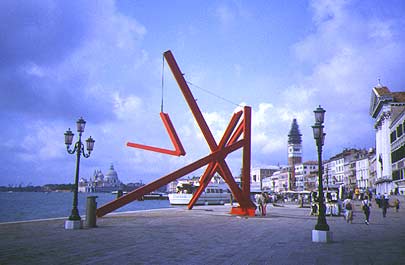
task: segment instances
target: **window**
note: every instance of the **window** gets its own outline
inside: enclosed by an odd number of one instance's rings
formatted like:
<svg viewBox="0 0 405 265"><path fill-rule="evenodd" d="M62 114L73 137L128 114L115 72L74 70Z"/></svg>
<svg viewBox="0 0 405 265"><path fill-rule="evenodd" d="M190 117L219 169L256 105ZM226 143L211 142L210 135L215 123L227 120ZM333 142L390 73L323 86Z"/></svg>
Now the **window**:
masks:
<svg viewBox="0 0 405 265"><path fill-rule="evenodd" d="M398 137L402 136L403 132L403 126L401 123L397 128L397 137L400 138Z"/></svg>
<svg viewBox="0 0 405 265"><path fill-rule="evenodd" d="M405 156L405 145L402 145L401 147L391 153L391 159L392 163L394 163L404 158Z"/></svg>
<svg viewBox="0 0 405 265"><path fill-rule="evenodd" d="M390 142L393 143L396 139L396 131L393 131L390 135Z"/></svg>
<svg viewBox="0 0 405 265"><path fill-rule="evenodd" d="M398 171L393 171L392 174L392 178L395 182L395 180L399 180L400 178L400 171L396 170Z"/></svg>

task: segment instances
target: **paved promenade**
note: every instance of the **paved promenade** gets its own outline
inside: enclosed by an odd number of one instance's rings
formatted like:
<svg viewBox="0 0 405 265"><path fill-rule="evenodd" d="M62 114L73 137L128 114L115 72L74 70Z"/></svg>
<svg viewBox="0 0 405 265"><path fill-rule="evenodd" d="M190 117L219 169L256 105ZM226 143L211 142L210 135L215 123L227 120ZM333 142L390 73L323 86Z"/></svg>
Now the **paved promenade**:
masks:
<svg viewBox="0 0 405 265"><path fill-rule="evenodd" d="M247 218L228 215L230 206L199 206L190 211L183 207L179 208L110 215L97 220L98 227L79 230L64 230L64 219L59 219L29 222L0 224L0 264L179 264L368 264L405 264L405 201L401 198L403 208L397 213L390 207L386 218L382 218L382 211L373 203L370 225L364 224L364 217L358 202L354 214L354 224L347 224L342 217L327 217L327 221L333 234L333 243L312 243L311 232L316 223L317 217L309 216L309 209L292 206L278 207L268 206L268 215L264 217L251 217Z"/></svg>

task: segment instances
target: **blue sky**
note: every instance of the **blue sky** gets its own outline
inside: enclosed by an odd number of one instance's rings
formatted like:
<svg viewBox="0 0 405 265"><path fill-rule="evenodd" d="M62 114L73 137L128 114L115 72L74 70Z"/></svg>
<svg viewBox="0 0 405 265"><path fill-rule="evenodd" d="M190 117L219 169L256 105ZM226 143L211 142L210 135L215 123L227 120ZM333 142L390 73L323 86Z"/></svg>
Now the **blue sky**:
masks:
<svg viewBox="0 0 405 265"><path fill-rule="evenodd" d="M76 156L66 154L63 135L68 127L74 129L76 120L81 116L87 121L84 138L91 136L96 140L94 151L89 159L82 159L80 175L88 179L96 168L106 172L112 162L123 182L147 182L167 174L209 153L208 148L185 102L166 65L164 73L164 111L169 114L188 155L184 157L174 157L125 147L127 141L169 148L171 144L159 117L161 97L162 53L167 50L172 51L187 81L228 100L213 96L196 87L190 87L215 137L219 140L233 112L241 105L247 104L252 107L252 167L287 163L287 136L293 118L297 118L303 138L304 160L316 160L316 148L312 137L313 111L320 103L326 110L324 158L328 158L346 147L367 148L374 146L374 134L373 121L368 113L371 90L377 83L377 78L392 91L404 91L405 47L405 2L401 1L124 1L50 1L0 1L0 118L3 125L1 132L1 168L0 185L19 184L73 183ZM241 152L237 152L226 159L235 175L239 174Z"/></svg>

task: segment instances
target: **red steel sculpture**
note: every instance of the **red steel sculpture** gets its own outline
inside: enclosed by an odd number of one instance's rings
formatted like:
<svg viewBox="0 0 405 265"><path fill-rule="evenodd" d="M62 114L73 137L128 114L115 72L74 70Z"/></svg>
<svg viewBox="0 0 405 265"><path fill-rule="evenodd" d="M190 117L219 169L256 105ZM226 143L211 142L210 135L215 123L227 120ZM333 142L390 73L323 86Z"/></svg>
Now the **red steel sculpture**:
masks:
<svg viewBox="0 0 405 265"><path fill-rule="evenodd" d="M200 185L193 196L188 205L188 209L192 209L201 194L205 189L216 172L222 177L229 187L239 206L231 208L231 214L254 216L256 207L250 198L251 133L251 107L245 106L243 110L233 114L229 124L226 129L222 138L218 145L216 142L175 60L170 50L164 53L164 57L171 70L196 121L210 149L210 154L190 164L156 180L98 208L96 213L99 218L135 200L141 199L143 195L147 194L157 189L202 167L207 166L203 174L200 179ZM170 150L128 142L126 146L162 153L179 156L185 155L185 151L170 120L168 114L161 112L160 115L172 142L176 150ZM240 188L233 178L231 171L224 159L231 153L242 148L242 184Z"/></svg>

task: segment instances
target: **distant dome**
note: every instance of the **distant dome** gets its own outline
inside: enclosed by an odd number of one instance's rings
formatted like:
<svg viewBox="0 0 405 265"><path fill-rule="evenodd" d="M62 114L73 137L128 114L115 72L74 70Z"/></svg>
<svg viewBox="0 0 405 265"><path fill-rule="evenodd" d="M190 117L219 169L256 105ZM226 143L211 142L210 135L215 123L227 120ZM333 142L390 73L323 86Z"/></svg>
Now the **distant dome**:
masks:
<svg viewBox="0 0 405 265"><path fill-rule="evenodd" d="M108 171L105 175L105 181L107 181L111 183L115 183L118 182L118 175L116 171L114 169L113 165L111 165L109 170Z"/></svg>
<svg viewBox="0 0 405 265"><path fill-rule="evenodd" d="M94 181L97 181L102 182L104 180L104 176L102 172L100 171L102 170L95 170L94 175Z"/></svg>

